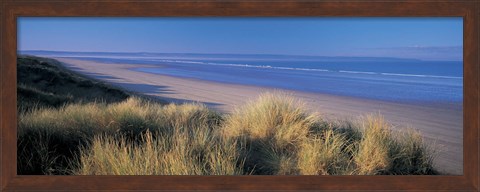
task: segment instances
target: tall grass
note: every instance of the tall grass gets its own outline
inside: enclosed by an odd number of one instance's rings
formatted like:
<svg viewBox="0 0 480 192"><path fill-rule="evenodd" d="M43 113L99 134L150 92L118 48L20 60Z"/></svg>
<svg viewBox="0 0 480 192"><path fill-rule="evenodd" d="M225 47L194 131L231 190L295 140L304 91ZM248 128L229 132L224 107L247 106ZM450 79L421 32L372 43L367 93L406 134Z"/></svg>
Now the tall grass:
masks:
<svg viewBox="0 0 480 192"><path fill-rule="evenodd" d="M366 117L362 123L363 135L358 147L358 151L354 157L355 162L357 165L357 174L364 175L387 174L435 174L436 171L433 168L433 159L435 154L434 150L424 143L420 134L410 129L396 134L392 133L390 129L391 125L386 122L383 117L378 115L374 116L371 115Z"/></svg>
<svg viewBox="0 0 480 192"><path fill-rule="evenodd" d="M362 122L362 127L364 131L363 136L359 144L358 151L355 157L355 162L357 165L358 174L365 175L371 175L380 173L384 172L389 169L391 165L390 162L391 158L390 154L390 150L395 144L387 125L383 118L379 117L368 116L364 122Z"/></svg>
<svg viewBox="0 0 480 192"><path fill-rule="evenodd" d="M291 96L279 92L260 95L258 99L251 101L244 106L237 108L233 114L227 116L222 131L223 136L227 138L239 138L247 147L243 148L242 155L246 160L245 165L245 169L257 174L297 174L296 163L296 154L298 146L306 140L310 128L315 122L315 116L309 114L304 110L303 103Z"/></svg>
<svg viewBox="0 0 480 192"><path fill-rule="evenodd" d="M332 130L324 130L321 136L314 136L301 144L298 154L298 165L299 173L303 175L346 175L351 174L353 168L350 159L351 158L347 150L351 150L352 145L349 145L345 136Z"/></svg>
<svg viewBox="0 0 480 192"><path fill-rule="evenodd" d="M154 139L152 133L148 132L140 139L141 143L130 143L123 137L117 138L109 136L96 136L90 148L85 148L80 151L80 166L74 172L74 174L87 175L236 175L244 173L236 165L238 160L235 147L232 143L210 140L202 147L198 147L193 144L195 139L190 136L182 134L175 135L175 138L168 138Z"/></svg>
<svg viewBox="0 0 480 192"><path fill-rule="evenodd" d="M218 126L219 115L207 109L204 105L196 104L172 105L160 106L156 104L146 103L139 105L141 101L132 100L130 104L128 102L119 104L117 108L112 109L124 126L126 122L137 122L132 124L127 123L122 132L126 133L130 130L137 130L135 134L140 137L126 138L124 133L118 137L104 135L96 136L90 147L81 149L79 161L81 165L73 174L114 175L230 175L243 174L242 170L236 167L241 162L238 156L235 141L222 139L215 134ZM142 110L139 114L134 110ZM135 126L144 126L144 128L139 128Z"/></svg>
<svg viewBox="0 0 480 192"><path fill-rule="evenodd" d="M132 96L122 102L108 104L99 102L68 104L55 108L40 108L21 113L19 117L18 148L18 174L136 175L227 175L250 174L296 175L334 175L417 174L438 174L432 166L435 155L433 148L425 143L419 133L413 131L393 132L390 125L379 115L369 116L359 122L348 122L348 126L323 120L318 115L308 113L302 103L293 97L280 93L267 93L243 106L238 107L232 114L224 115L211 110L201 104L165 105Z"/></svg>
<svg viewBox="0 0 480 192"><path fill-rule="evenodd" d="M266 94L260 95L258 99L251 101L244 106L237 108L233 114L227 117L223 131L225 136L235 136L248 135L248 137L255 139L264 139L269 140L279 147L285 147L290 144L295 144L305 139L310 127L314 122L316 116L307 114L303 107L304 103L294 98L283 93Z"/></svg>
<svg viewBox="0 0 480 192"><path fill-rule="evenodd" d="M19 172L26 174L36 174L63 173L75 167L75 163L85 165L79 170L72 171L76 174L82 173L97 174L125 174L137 168L139 170L129 174L194 174L221 174L237 174L241 173L235 167L238 162L235 141L219 138L216 133L221 119L220 115L199 104L172 105L164 105L132 97L123 102L111 104L100 103L74 104L67 105L57 109L51 108L38 109L28 113L19 114L19 156ZM162 165L172 169L170 172L162 169L146 171L138 167L130 167L144 164L134 163L141 160L133 158L147 158L151 158L153 154L160 158L165 158ZM125 163L123 171L100 169L108 167L120 167L119 163ZM188 166L198 165L203 168L192 172L185 171ZM173 163L179 163L184 162L185 168L176 168ZM40 162L41 166L33 166L31 162ZM121 159L122 154L133 159ZM106 157L111 157L111 159L101 159ZM179 161L182 156L185 161ZM143 159L145 164L149 159ZM153 158L150 163L156 163ZM174 170L184 170L178 173ZM38 147L43 147L39 152ZM76 161L73 165L70 161ZM73 160L76 157L80 159Z"/></svg>

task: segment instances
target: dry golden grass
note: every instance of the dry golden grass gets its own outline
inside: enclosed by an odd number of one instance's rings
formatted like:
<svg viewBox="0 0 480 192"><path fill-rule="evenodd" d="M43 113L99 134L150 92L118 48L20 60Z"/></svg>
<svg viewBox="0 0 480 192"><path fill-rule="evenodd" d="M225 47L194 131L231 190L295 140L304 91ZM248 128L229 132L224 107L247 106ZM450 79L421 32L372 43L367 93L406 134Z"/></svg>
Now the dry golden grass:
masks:
<svg viewBox="0 0 480 192"><path fill-rule="evenodd" d="M228 142L218 143L222 141L209 140L202 146L194 145L198 141L191 135L184 133L177 133L174 138L153 138L152 133L146 132L140 140L140 144L127 142L123 137L117 138L109 136L97 136L89 149L82 149L80 153L80 164L73 174L86 175L236 175L243 174L242 170L238 168L236 164L238 160L235 146Z"/></svg>
<svg viewBox="0 0 480 192"><path fill-rule="evenodd" d="M358 152L353 156L357 167L356 174L363 175L390 174L433 174L437 172L433 169L433 160L435 152L432 148L425 144L420 134L412 129L408 129L402 132L393 133L390 129L391 125L386 122L382 116L378 115L370 115L363 120L361 127L363 131L362 138L358 145Z"/></svg>
<svg viewBox="0 0 480 192"><path fill-rule="evenodd" d="M301 144L298 154L298 163L297 165L301 175L334 175L351 174L347 171L351 171L352 167L349 158L349 151L353 145L349 145L344 135L337 133L335 133L332 129L323 131L322 136L314 136Z"/></svg>
<svg viewBox="0 0 480 192"><path fill-rule="evenodd" d="M245 159L246 170L258 174L297 174L296 161L296 153L299 145L306 140L311 126L315 123L316 117L307 113L304 109L302 102L293 97L279 92L262 94L258 99L251 101L244 106L238 107L234 112L226 117L225 122L222 127L222 135L226 138L238 138L243 143L242 154Z"/></svg>
<svg viewBox="0 0 480 192"><path fill-rule="evenodd" d="M311 175L434 174L433 163L434 154L432 148L424 143L419 133L411 131L397 133L390 130L391 126L380 116L369 116L359 123L351 123L351 128L344 128L337 124L324 121L314 114L307 113L301 102L290 96L280 93L267 93L239 108L233 114L225 115L214 112L202 104L164 105L155 102L133 97L122 102L109 104L101 103L71 104L56 108L42 108L19 114L19 142L18 161L20 174L139 175L231 175L246 174Z"/></svg>
<svg viewBox="0 0 480 192"><path fill-rule="evenodd" d="M378 117L368 116L362 124L363 131L363 136L359 144L358 152L355 156L355 162L357 166L358 174L363 175L372 175L380 173L387 170L390 166L389 159L389 151L394 142L387 124L382 117Z"/></svg>

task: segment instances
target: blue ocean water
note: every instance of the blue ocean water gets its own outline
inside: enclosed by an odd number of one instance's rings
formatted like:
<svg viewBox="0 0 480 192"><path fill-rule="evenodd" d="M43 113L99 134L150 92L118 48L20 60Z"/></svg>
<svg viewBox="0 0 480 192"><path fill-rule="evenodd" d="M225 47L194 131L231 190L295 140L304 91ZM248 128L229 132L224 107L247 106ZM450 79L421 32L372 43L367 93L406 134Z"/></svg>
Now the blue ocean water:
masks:
<svg viewBox="0 0 480 192"><path fill-rule="evenodd" d="M87 60L92 60L110 63L129 63L158 65L158 68L145 68L139 67L132 70L156 74L226 83L263 86L309 92L322 93L371 99L402 102L443 102L454 103L463 101L463 61L427 61L408 59L380 58L330 57L288 56L262 55L214 55L192 54L163 54L151 55L138 53L130 55L100 55L67 56Z"/></svg>
<svg viewBox="0 0 480 192"><path fill-rule="evenodd" d="M462 63L454 62L341 62L289 61L246 61L235 63L224 61L217 61L213 62L201 60L177 60L173 61L157 61L164 64L165 68L135 68L139 71L172 76L199 79L219 82L263 86L311 92L324 93L390 101L419 102L425 101L440 102L461 102L463 98L463 84Z"/></svg>

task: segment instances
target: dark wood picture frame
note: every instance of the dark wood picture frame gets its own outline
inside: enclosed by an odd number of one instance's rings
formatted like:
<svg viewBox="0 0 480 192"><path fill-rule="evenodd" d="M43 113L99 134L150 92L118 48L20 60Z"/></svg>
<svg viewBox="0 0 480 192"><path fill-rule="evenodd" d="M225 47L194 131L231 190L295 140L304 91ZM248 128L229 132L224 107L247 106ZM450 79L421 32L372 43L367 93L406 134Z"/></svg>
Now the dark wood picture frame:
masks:
<svg viewBox="0 0 480 192"><path fill-rule="evenodd" d="M58 1L2 0L0 12L1 45L0 64L0 117L1 178L0 189L7 191L42 190L46 191L63 190L212 190L316 190L320 189L339 190L430 190L479 191L479 152L480 148L479 123L479 81L479 27L480 5L479 1L457 1L451 0L431 1L427 0L413 1L336 2L328 1L323 2L297 1L249 1L245 2L235 1L96 1L89 0ZM430 17L449 16L464 17L464 125L463 129L464 165L464 174L457 176L32 176L16 174L17 133L16 82L17 18L23 16L107 16L111 17L128 16L140 17L145 16L240 16L244 17L259 16L328 16L343 17L360 16L377 17L381 16L396 17Z"/></svg>

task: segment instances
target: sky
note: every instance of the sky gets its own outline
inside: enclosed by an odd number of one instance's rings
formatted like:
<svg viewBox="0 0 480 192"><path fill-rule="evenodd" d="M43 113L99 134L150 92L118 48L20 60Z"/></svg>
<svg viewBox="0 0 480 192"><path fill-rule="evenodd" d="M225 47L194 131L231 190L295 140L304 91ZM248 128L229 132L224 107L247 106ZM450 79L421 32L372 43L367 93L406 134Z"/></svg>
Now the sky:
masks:
<svg viewBox="0 0 480 192"><path fill-rule="evenodd" d="M294 55L331 56L390 57L419 59L426 60L438 60L459 61L463 60L463 21L461 17L424 17L380 18L335 18L330 17L262 18L206 17L200 18L176 17L142 18L74 17L19 17L18 22L18 51L35 50L88 52L144 52L167 53L214 53L237 54L271 54Z"/></svg>

